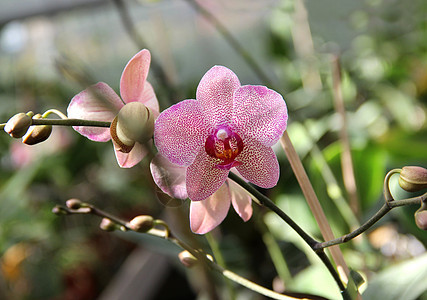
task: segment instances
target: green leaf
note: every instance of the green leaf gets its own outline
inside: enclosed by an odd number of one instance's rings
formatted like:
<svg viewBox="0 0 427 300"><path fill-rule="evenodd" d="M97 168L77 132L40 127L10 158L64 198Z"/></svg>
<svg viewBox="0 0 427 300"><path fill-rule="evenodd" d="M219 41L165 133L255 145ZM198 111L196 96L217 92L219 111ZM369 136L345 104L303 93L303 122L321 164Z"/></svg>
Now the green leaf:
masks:
<svg viewBox="0 0 427 300"><path fill-rule="evenodd" d="M427 253L420 256L406 261L390 267L377 274L370 280L367 288L363 295L363 299L367 300L382 299L395 300L403 299L408 300L415 299L427 291L427 264Z"/></svg>

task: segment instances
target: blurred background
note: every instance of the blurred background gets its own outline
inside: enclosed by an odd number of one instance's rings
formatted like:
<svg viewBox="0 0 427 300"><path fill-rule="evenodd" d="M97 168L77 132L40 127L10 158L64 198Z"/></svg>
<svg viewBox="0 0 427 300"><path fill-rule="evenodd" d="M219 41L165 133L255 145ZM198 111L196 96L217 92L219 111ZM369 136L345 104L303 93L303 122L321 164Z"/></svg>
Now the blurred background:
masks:
<svg viewBox="0 0 427 300"><path fill-rule="evenodd" d="M237 74L242 84L261 84L280 92L286 100L289 111L288 133L300 155L336 236L349 232L371 216L381 207L384 175L390 170L408 165L427 166L426 102L427 98L427 2L390 0L337 1L327 0L138 0L0 0L0 120L5 123L14 113L32 111L37 113L56 108L65 112L71 98L92 83L103 81L118 91L121 72L129 59L142 48L150 49L153 61L148 78L155 88L162 110L183 99L194 98L199 79L214 65L225 65ZM0 299L215 299L232 299L224 278L197 269L185 270L176 257L179 249L158 239L131 233L108 233L99 229L99 218L92 216L55 216L51 209L71 198L81 199L128 220L139 214L147 214L167 220L176 235L210 252L206 238L189 233L187 204L173 201L158 191L151 179L148 158L130 170L119 169L110 143L94 143L68 128L55 127L48 141L35 146L27 146L3 133L0 137L0 250L1 260ZM280 292L286 290L339 299L338 290L325 269L296 235L273 214L254 204L254 216L245 224L233 211L212 235L218 242L228 268L256 282ZM427 281L426 233L415 226L414 213L419 207L396 208L360 238L341 246L349 267L360 272L368 282L363 299L426 299ZM275 147L281 166L281 177L277 188L263 191L313 236L322 238L281 147ZM236 285L234 293L237 299L263 299L258 295ZM335 101L333 86L337 79L341 85L343 102ZM349 144L352 164L340 162ZM349 165L354 185L344 182ZM396 198L409 197L397 189L393 192ZM339 59L341 72L334 71ZM345 107L345 114L340 113L340 105Z"/></svg>

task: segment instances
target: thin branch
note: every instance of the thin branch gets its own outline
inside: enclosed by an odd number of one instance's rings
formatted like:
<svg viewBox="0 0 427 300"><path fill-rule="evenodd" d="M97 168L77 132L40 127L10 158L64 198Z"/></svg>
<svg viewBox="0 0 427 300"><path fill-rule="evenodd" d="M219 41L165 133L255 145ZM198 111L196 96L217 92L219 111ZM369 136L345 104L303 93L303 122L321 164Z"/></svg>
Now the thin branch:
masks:
<svg viewBox="0 0 427 300"><path fill-rule="evenodd" d="M309 235L297 224L271 200L234 173L230 172L229 174L229 178L236 182L250 193L254 197L258 200L260 204L265 206L271 210L275 213L293 229L309 246L311 248L314 250L314 246L319 243ZM344 299L348 299L345 291L345 287L341 280L339 275L336 271L334 267L327 256L323 251L316 251L315 252L319 257L325 265L337 284L343 294Z"/></svg>
<svg viewBox="0 0 427 300"><path fill-rule="evenodd" d="M104 121L87 120L79 119L43 119L36 119L32 118L32 124L30 125L44 125L65 126L78 126L99 127L104 127L109 128L112 122ZM0 130L4 129L6 123L2 123L1 125L0 123Z"/></svg>
<svg viewBox="0 0 427 300"><path fill-rule="evenodd" d="M383 217L394 208L397 207L422 203L427 197L427 193L423 195L418 197L401 200L388 202L384 204L378 212L362 225L351 233L345 235L330 241L319 243L313 248L317 249L321 249L340 244L344 243L356 237L366 231Z"/></svg>
<svg viewBox="0 0 427 300"><path fill-rule="evenodd" d="M291 300L300 299L302 298L297 298L278 293L261 286L229 270L225 269L209 259L206 254L199 250L195 250L195 249L176 237L175 237L168 231L168 227L164 221L156 220L158 224L161 223L165 225L166 231L153 228L146 232L146 234L162 238L172 243L189 252L201 262L212 270L218 272L227 278L253 291L270 298L281 300ZM110 220L120 226L123 231L130 231L132 230L128 222L114 216L90 204L79 202L78 207L74 209L67 206L62 206L58 205L54 207L53 212L57 214L90 214L109 219Z"/></svg>

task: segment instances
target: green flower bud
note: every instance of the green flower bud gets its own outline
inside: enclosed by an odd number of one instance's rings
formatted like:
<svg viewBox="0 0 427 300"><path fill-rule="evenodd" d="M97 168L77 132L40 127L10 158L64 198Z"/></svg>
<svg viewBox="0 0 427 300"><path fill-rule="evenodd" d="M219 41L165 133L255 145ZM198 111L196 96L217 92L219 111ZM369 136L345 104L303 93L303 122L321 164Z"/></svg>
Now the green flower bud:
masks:
<svg viewBox="0 0 427 300"><path fill-rule="evenodd" d="M28 114L23 113L19 113L15 115L11 118L9 119L4 128L5 132L7 132L11 137L15 138L19 138L23 137L28 130L32 123L32 116L35 115L31 112L26 113Z"/></svg>
<svg viewBox="0 0 427 300"><path fill-rule="evenodd" d="M43 142L44 141L49 137L52 131L52 126L50 125L39 125L35 126L30 126L29 130L26 133L22 138L22 142L28 145L32 145ZM38 119L42 118L42 115L38 114L37 114L32 118Z"/></svg>
<svg viewBox="0 0 427 300"><path fill-rule="evenodd" d="M427 169L417 166L407 166L402 168L399 179L399 185L405 190L409 192L416 192L421 190L427 188Z"/></svg>
<svg viewBox="0 0 427 300"><path fill-rule="evenodd" d="M138 102L130 102L123 106L113 121L110 128L110 132L113 140L120 150L125 153L129 153L132 149L136 141L143 144L152 138L154 130L154 117L152 112L144 105Z"/></svg>
<svg viewBox="0 0 427 300"><path fill-rule="evenodd" d="M153 228L154 224L154 220L152 216L146 215L141 215L132 219L129 223L129 228L134 231L143 233L148 231Z"/></svg>

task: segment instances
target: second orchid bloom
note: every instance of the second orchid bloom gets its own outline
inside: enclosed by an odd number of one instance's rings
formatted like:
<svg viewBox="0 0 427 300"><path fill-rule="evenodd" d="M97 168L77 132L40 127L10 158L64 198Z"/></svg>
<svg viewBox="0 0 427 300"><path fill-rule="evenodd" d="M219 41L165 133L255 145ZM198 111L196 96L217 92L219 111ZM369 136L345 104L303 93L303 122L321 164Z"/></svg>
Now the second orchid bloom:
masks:
<svg viewBox="0 0 427 300"><path fill-rule="evenodd" d="M100 82L74 96L69 105L67 111L69 118L112 122L111 128L104 128L77 126L74 129L91 140L99 142L105 142L112 139L118 164L124 168L129 168L140 162L147 153L146 143L152 138L154 119L159 115L159 105L152 86L147 80L151 57L150 52L145 49L139 52L127 63L120 80L120 91L121 99L107 83Z"/></svg>

